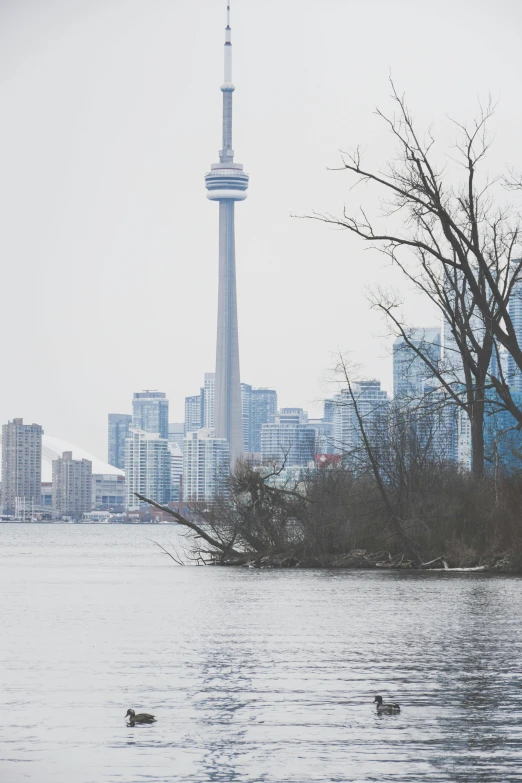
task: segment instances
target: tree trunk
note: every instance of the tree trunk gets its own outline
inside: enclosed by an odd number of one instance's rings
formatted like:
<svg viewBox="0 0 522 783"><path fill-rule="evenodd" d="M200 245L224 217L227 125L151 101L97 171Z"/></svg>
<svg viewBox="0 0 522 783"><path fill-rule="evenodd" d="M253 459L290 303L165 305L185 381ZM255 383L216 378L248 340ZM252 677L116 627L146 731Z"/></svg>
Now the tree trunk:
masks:
<svg viewBox="0 0 522 783"><path fill-rule="evenodd" d="M479 479L483 477L484 473L484 401L481 400L474 403L470 419L471 431L472 463L471 468L473 476Z"/></svg>

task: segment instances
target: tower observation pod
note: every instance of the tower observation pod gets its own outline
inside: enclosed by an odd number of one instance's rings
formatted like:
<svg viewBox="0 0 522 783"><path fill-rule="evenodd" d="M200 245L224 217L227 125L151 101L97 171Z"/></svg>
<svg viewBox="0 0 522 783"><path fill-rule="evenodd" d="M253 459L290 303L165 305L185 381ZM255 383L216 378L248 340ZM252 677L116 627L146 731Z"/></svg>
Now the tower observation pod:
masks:
<svg viewBox="0 0 522 783"><path fill-rule="evenodd" d="M219 268L217 342L214 411L215 437L226 438L229 444L232 468L243 451L243 434L239 358L235 253L235 237L234 216L235 202L245 200L249 179L241 164L235 163L232 145L232 100L234 88L232 81L232 52L230 18L230 4L228 4L224 51L224 79L221 89L223 96L222 148L219 153L219 163L211 164L211 170L205 176L208 199L219 202Z"/></svg>

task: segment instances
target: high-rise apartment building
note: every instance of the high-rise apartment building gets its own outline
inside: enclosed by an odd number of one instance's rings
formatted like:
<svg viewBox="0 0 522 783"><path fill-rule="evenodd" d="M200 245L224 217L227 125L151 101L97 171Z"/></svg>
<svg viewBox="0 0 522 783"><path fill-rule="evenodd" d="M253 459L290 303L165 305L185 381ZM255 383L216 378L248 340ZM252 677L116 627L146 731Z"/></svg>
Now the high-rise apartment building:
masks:
<svg viewBox="0 0 522 783"><path fill-rule="evenodd" d="M455 406L449 396L436 379L426 380L423 389L423 403L413 424L418 443L433 460L459 463L459 434L461 430L461 422L462 414L467 417L466 412Z"/></svg>
<svg viewBox="0 0 522 783"><path fill-rule="evenodd" d="M184 435L184 422L177 422L175 423L169 423L168 428L168 439L169 443L178 443L181 449L182 448Z"/></svg>
<svg viewBox="0 0 522 783"><path fill-rule="evenodd" d="M203 427L204 417L204 389L201 389L200 394L191 396L185 398L185 409L184 434L196 431Z"/></svg>
<svg viewBox="0 0 522 783"><path fill-rule="evenodd" d="M39 506L41 502L41 484L42 440L43 428L37 424L23 425L23 418L17 418L2 427L2 501L4 514L13 515L19 513L21 509L25 509L25 513L29 512L35 506Z"/></svg>
<svg viewBox="0 0 522 783"><path fill-rule="evenodd" d="M168 401L165 393L157 391L146 391L134 393L132 406L133 406L132 428L151 433L157 433L161 438L168 439Z"/></svg>
<svg viewBox="0 0 522 783"><path fill-rule="evenodd" d="M315 452L315 442L316 430L308 424L308 417L305 411L299 408L282 408L275 418L275 422L263 424L261 430L261 457L264 462L275 460L280 462L285 461L287 467L292 466L303 466L314 460Z"/></svg>
<svg viewBox="0 0 522 783"><path fill-rule="evenodd" d="M353 399L348 389L343 389L333 397L334 408L333 413L333 432L334 452L340 454L348 454L352 452L362 444L362 436ZM366 429L367 433L373 435L386 414L388 401L388 395L381 387L380 381L375 380L352 382L352 391L357 402L357 407Z"/></svg>
<svg viewBox="0 0 522 783"><path fill-rule="evenodd" d="M80 520L84 513L90 512L92 508L92 461L85 459L73 460L71 452L64 452L61 458L53 461L52 469L53 499L53 513L56 518L68 517L75 520Z"/></svg>
<svg viewBox="0 0 522 783"><path fill-rule="evenodd" d="M185 501L200 502L208 502L227 492L227 483L230 467L230 451L228 441L224 438L216 438L213 429L202 429L196 432L188 433L185 439L183 457L183 497Z"/></svg>
<svg viewBox="0 0 522 783"><path fill-rule="evenodd" d="M180 501L180 491L183 472L183 449L182 451L183 440L180 445L178 442L169 442L168 446L170 457L170 501Z"/></svg>
<svg viewBox="0 0 522 783"><path fill-rule="evenodd" d="M277 393L275 390L266 388L252 388L251 394L250 415L250 446L249 451L256 453L261 453L261 431L264 424L274 423L277 412Z"/></svg>
<svg viewBox="0 0 522 783"><path fill-rule="evenodd" d="M167 438L162 438L157 432L148 432L131 428L130 434L126 442L125 474L128 510L136 510L140 508L140 501L134 493L138 493L152 500L162 503L168 503L170 499L170 487L171 465L170 455Z"/></svg>
<svg viewBox="0 0 522 783"><path fill-rule="evenodd" d="M214 427L215 388L215 373L204 373L204 384L203 388L204 392L203 401L203 428L210 429Z"/></svg>
<svg viewBox="0 0 522 783"><path fill-rule="evenodd" d="M124 469L125 459L125 440L129 435L129 431L132 421L132 416L129 414L122 414L110 413L108 416L108 463L120 469Z"/></svg>
<svg viewBox="0 0 522 783"><path fill-rule="evenodd" d="M243 438L243 448L245 453L251 452L251 428L252 406L252 386L245 383L241 383L241 396L242 416Z"/></svg>
<svg viewBox="0 0 522 783"><path fill-rule="evenodd" d="M514 283L511 295L509 301L509 315L512 322L519 346L522 346L522 279ZM522 373L518 367L510 354L507 355L507 373L509 386L512 392L522 393ZM518 265L521 260L514 260L512 265Z"/></svg>
<svg viewBox="0 0 522 783"><path fill-rule="evenodd" d="M214 422L217 438L225 438L230 446L230 456L232 465L243 450L243 435L240 382L235 250L235 202L245 200L248 186L248 175L244 173L242 165L234 161L234 152L232 144L232 99L234 88L232 81L232 53L230 19L230 8L227 6L227 21L224 52L224 78L221 87L223 98L222 148L219 153L219 162L211 165L211 170L205 177L208 198L219 203L219 254L218 309L215 391Z"/></svg>
<svg viewBox="0 0 522 783"><path fill-rule="evenodd" d="M429 368L421 357L405 341L401 335L395 341L393 347L393 371L394 397L407 400L419 398L423 392L423 383L431 374ZM413 331L409 340L431 360L437 366L441 359L441 329L437 327L429 327L427 328L419 328Z"/></svg>
<svg viewBox="0 0 522 783"><path fill-rule="evenodd" d="M333 443L333 422L326 420L323 418L317 418L315 419L309 419L308 423L315 431L315 446L316 454L334 454Z"/></svg>

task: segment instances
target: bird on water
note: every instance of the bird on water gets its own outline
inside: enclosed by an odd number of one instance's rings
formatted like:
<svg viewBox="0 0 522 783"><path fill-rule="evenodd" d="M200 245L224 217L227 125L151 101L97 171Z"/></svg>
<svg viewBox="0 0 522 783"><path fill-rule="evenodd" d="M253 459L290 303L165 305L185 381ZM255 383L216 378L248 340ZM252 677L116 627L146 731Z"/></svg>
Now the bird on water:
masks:
<svg viewBox="0 0 522 783"><path fill-rule="evenodd" d="M383 703L383 700L381 696L376 696L374 700L378 714L395 714L400 712L400 708L399 704L393 703Z"/></svg>
<svg viewBox="0 0 522 783"><path fill-rule="evenodd" d="M155 716L147 713L138 713L137 715L133 709L128 709L125 717L130 719L128 725L133 726L137 723L142 724L149 724L155 722L156 720Z"/></svg>

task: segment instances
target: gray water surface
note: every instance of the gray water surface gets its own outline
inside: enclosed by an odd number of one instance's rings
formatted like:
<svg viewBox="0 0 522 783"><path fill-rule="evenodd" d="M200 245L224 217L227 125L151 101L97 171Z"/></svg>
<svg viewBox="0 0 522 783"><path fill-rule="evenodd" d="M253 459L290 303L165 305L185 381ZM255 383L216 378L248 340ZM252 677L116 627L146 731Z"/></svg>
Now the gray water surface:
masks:
<svg viewBox="0 0 522 783"><path fill-rule="evenodd" d="M0 783L147 783L224 781L286 783L365 781L444 781L478 783L522 782L522 579L475 574L447 575L365 571L273 571L176 566L147 539L152 538L166 545L177 539L175 529L161 526L0 525ZM376 692L402 703L401 715L378 718L371 703ZM124 716L129 707L154 713L158 720L153 726L126 727Z"/></svg>

